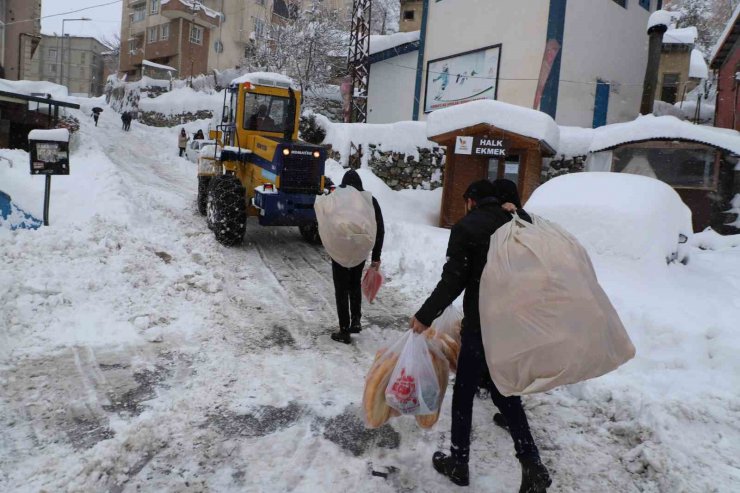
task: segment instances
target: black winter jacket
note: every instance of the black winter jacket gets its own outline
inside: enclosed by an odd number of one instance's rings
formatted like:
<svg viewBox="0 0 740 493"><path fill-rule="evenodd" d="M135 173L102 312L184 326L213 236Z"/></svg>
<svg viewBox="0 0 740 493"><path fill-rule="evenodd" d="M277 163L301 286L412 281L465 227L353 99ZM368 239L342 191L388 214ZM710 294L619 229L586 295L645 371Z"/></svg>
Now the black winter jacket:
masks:
<svg viewBox="0 0 740 493"><path fill-rule="evenodd" d="M447 260L442 273L441 279L432 293L415 315L420 322L428 326L465 290L463 305L464 319L463 325L465 330L480 331L479 294L480 279L486 263L491 237L496 230L511 220L512 215L504 210L495 198L482 199L479 205L452 227L447 250ZM531 222L527 213L521 209L517 212L521 218Z"/></svg>
<svg viewBox="0 0 740 493"><path fill-rule="evenodd" d="M374 246L373 246L371 258L373 262L381 260L381 255L384 239L384 222L381 209L377 200L373 196L372 201L374 209L377 228L376 233L376 238ZM344 187L348 186L352 186L359 191L364 191L363 185L359 174L354 170L350 170L345 173L340 186Z"/></svg>

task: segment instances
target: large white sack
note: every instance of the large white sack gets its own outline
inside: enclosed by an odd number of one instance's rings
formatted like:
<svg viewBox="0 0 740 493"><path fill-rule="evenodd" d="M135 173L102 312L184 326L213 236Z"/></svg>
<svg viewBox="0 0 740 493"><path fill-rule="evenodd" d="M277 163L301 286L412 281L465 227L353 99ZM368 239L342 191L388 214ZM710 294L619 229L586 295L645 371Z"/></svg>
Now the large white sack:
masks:
<svg viewBox="0 0 740 493"><path fill-rule="evenodd" d="M635 349L615 310L598 282L588 254L575 238L558 226L535 216L533 225L517 218L499 229L492 237L486 266L482 275L479 298L482 335L486 358L492 378L502 395L522 395L546 391L561 385L574 383L599 376L614 370L634 356Z"/></svg>
<svg viewBox="0 0 740 493"><path fill-rule="evenodd" d="M368 192L360 192L352 186L336 188L331 194L318 196L314 204L318 225L320 238L326 250L332 259L344 267L349 268L354 267L366 261L375 243L377 228L374 208L372 204L372 195Z"/></svg>

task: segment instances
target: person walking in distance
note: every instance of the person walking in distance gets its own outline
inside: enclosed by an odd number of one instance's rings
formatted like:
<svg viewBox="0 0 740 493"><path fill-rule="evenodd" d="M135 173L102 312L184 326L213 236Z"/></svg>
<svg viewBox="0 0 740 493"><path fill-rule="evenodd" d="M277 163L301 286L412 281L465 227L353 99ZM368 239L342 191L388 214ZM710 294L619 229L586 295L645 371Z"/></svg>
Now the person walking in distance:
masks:
<svg viewBox="0 0 740 493"><path fill-rule="evenodd" d="M178 137L179 157L182 157L184 155L188 141L190 140L184 128L182 128L180 133Z"/></svg>
<svg viewBox="0 0 740 493"><path fill-rule="evenodd" d="M472 183L463 196L467 215L452 227L447 250L447 259L439 283L410 322L411 328L418 333L425 331L440 314L464 291L461 345L452 401L451 453L435 452L432 459L434 469L461 487L469 485L469 462L473 404L478 385L488 371L481 334L479 303L480 279L487 260L490 238L497 229L511 220L514 210L524 219L529 219L525 212L509 201L514 200L518 203L518 196L502 194L502 190L509 188L506 184L493 184L486 179ZM551 483L549 473L541 461L538 449L531 434L520 396L504 397L488 378L490 396L505 418L522 470L520 493L543 493ZM506 196L507 202L502 204L496 194Z"/></svg>
<svg viewBox="0 0 740 493"><path fill-rule="evenodd" d="M92 108L92 116L94 120L96 128L98 125L98 123L100 115L103 111L103 109L99 107L96 107Z"/></svg>
<svg viewBox="0 0 740 493"><path fill-rule="evenodd" d="M352 343L350 334L361 332L361 312L362 294L361 289L362 275L365 262L351 268L347 268L332 260L332 269L337 309L339 321L339 330L330 335L334 341L348 344ZM377 228L375 242L371 255L371 269L379 269L381 261L381 255L384 239L384 225L382 211L377 201L373 196L372 200ZM340 187L352 186L360 192L364 191L361 179L355 170L349 170L344 176Z"/></svg>

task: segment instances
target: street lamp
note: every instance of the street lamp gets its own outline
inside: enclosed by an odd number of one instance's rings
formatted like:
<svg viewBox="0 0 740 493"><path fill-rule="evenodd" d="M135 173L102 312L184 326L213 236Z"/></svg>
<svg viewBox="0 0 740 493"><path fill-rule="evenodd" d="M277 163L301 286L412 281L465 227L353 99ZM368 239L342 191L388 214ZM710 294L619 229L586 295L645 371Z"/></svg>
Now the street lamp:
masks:
<svg viewBox="0 0 740 493"><path fill-rule="evenodd" d="M64 85L63 75L64 73L64 41L65 33L64 35L65 25L63 25L67 22L80 21L90 21L93 19L85 17L81 17L83 18L65 19L62 20L62 34L61 38L60 61L60 85Z"/></svg>

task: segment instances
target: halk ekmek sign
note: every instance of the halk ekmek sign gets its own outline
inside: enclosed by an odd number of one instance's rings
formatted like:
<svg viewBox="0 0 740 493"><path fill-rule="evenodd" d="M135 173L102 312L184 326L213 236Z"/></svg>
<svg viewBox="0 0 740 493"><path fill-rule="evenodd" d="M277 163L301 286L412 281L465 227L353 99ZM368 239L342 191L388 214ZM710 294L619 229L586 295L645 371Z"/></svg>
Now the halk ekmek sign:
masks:
<svg viewBox="0 0 740 493"><path fill-rule="evenodd" d="M458 136L456 139L455 154L497 157L506 157L506 150L507 144L504 139L492 139L484 137Z"/></svg>

